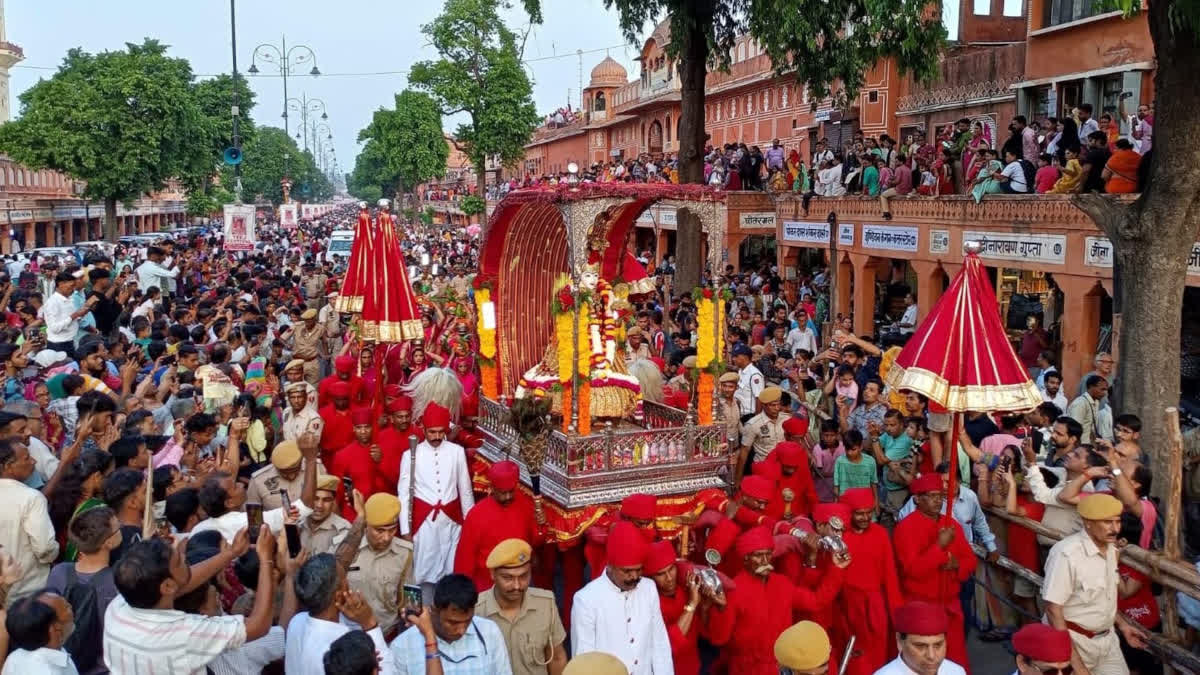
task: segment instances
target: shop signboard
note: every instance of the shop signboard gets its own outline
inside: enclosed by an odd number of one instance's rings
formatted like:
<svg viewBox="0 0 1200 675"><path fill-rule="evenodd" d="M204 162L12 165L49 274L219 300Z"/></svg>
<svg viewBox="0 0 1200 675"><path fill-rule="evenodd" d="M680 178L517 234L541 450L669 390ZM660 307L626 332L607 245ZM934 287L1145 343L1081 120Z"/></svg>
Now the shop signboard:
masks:
<svg viewBox="0 0 1200 675"><path fill-rule="evenodd" d="M980 257L985 259L1062 265L1065 261L1066 235L1056 235L1025 233L1006 233L971 231L963 231L963 242L975 241L980 243L982 247Z"/></svg>
<svg viewBox="0 0 1200 675"><path fill-rule="evenodd" d="M739 225L742 230L759 229L768 229L772 231L776 229L776 214L772 212L754 212L752 213L741 213L739 217Z"/></svg>
<svg viewBox="0 0 1200 675"><path fill-rule="evenodd" d="M838 244L841 246L853 246L855 242L855 225L852 223L839 223L838 238Z"/></svg>
<svg viewBox="0 0 1200 675"><path fill-rule="evenodd" d="M917 227L864 224L862 230L862 247L874 249L914 253L918 250L919 231Z"/></svg>
<svg viewBox="0 0 1200 675"><path fill-rule="evenodd" d="M929 252L932 254L948 254L950 246L950 234L949 230L941 229L931 229L929 235Z"/></svg>
<svg viewBox="0 0 1200 675"><path fill-rule="evenodd" d="M1113 266L1113 248L1111 242L1105 237L1086 237L1084 247L1084 265L1095 267L1110 268Z"/></svg>
<svg viewBox="0 0 1200 675"><path fill-rule="evenodd" d="M812 244L824 247L828 246L830 239L830 224L826 222L784 221L782 225L782 242L792 244Z"/></svg>

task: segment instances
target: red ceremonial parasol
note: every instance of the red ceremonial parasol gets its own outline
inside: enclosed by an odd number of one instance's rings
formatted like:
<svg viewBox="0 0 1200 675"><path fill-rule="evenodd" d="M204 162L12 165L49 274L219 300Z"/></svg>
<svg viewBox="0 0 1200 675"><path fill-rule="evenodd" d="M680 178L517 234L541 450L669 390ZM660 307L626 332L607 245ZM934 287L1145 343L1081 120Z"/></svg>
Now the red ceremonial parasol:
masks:
<svg viewBox="0 0 1200 675"><path fill-rule="evenodd" d="M1031 410L1042 403L1042 397L1009 343L999 311L994 289L978 256L981 244L969 242L964 245L965 258L962 269L896 358L886 377L887 384L895 389L912 391L925 395L931 402L956 415L948 448L957 449L961 412L1011 412ZM958 472L958 451L949 450L950 471L947 501L952 504L955 497Z"/></svg>
<svg viewBox="0 0 1200 675"><path fill-rule="evenodd" d="M370 248L369 284L363 300L360 326L364 340L382 343L398 343L423 337L424 333L414 293L410 284L393 217L387 210L387 200L380 200L380 206ZM356 249L359 243L357 237L354 244Z"/></svg>
<svg viewBox="0 0 1200 675"><path fill-rule="evenodd" d="M371 235L367 202L359 202L359 216L356 224L351 254L341 289L334 303L335 310L342 313L356 314L362 312L367 287L371 284L374 253L373 252L374 244Z"/></svg>

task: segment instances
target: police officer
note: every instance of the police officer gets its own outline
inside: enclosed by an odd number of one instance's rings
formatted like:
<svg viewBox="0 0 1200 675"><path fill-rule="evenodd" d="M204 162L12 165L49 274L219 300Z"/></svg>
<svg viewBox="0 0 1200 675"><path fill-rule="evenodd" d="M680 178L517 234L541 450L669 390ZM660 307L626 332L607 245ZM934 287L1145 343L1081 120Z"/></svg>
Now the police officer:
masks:
<svg viewBox="0 0 1200 675"><path fill-rule="evenodd" d="M283 504L282 491L286 490L290 500L298 500L303 491L303 458L296 440L286 440L279 443L271 454L270 463L252 474L246 493L246 501L263 504L264 511L281 508ZM318 474L322 472L322 467L317 465Z"/></svg>
<svg viewBox="0 0 1200 675"><path fill-rule="evenodd" d="M826 675L829 671L829 662L831 651L831 643L825 630L817 623L810 621L800 621L787 629L775 640L774 653L781 675Z"/></svg>
<svg viewBox="0 0 1200 675"><path fill-rule="evenodd" d="M476 615L494 621L500 628L509 651L513 675L542 675L552 672L559 672L568 664L564 643L566 634L560 618L554 596L551 591L529 587L532 570L532 550L530 544L520 539L505 539L495 546L485 562L494 580L492 588L480 594L476 606Z"/></svg>
<svg viewBox="0 0 1200 675"><path fill-rule="evenodd" d="M755 400L765 387L765 380L763 374L752 362L753 350L744 343L738 343L732 350L732 360L737 369L738 377L738 383L734 396L739 408L742 423L744 423L756 414Z"/></svg>
<svg viewBox="0 0 1200 675"><path fill-rule="evenodd" d="M414 583L413 568L413 547L411 543L397 537L400 502L396 496L385 493L375 493L364 504L367 526L357 555L347 574L347 581L351 589L358 591L370 606L385 635L391 635L403 605L402 585Z"/></svg>
<svg viewBox="0 0 1200 675"><path fill-rule="evenodd" d="M314 500L311 506L313 512L300 524L301 544L313 555L321 553L333 553L350 529L351 524L337 513L338 509L336 497L339 481L337 477L329 475L318 475Z"/></svg>
<svg viewBox="0 0 1200 675"><path fill-rule="evenodd" d="M746 473L737 475L739 481L741 476L749 473L753 462L762 461L778 444L786 439L783 424L791 415L782 412L782 390L774 385L762 390L758 395L757 400L763 410L743 424L738 466Z"/></svg>

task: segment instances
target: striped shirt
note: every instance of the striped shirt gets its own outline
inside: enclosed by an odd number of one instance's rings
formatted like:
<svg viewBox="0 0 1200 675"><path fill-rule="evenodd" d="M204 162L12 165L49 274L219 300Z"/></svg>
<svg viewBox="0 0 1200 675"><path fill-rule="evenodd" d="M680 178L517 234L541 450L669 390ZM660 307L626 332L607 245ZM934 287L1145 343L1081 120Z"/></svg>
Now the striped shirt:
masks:
<svg viewBox="0 0 1200 675"><path fill-rule="evenodd" d="M246 633L243 616L225 616L211 617L174 610L140 609L131 606L119 595L109 605L104 618L103 648L104 660L112 675L191 674L203 675L207 665L223 652L241 647L245 643Z"/></svg>

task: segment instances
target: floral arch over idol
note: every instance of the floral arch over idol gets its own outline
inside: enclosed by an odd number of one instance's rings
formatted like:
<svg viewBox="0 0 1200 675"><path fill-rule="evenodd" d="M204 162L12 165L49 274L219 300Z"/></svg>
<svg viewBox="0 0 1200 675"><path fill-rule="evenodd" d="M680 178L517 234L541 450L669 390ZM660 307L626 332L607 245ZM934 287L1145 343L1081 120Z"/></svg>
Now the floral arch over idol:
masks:
<svg viewBox="0 0 1200 675"><path fill-rule="evenodd" d="M641 382L628 371L623 358L624 324L640 296L654 291L654 283L627 248L637 217L656 202L696 215L708 235L706 266L719 272L727 217L723 192L696 185L586 183L512 192L495 209L487 225L476 286L481 354L487 361L482 370L480 424L486 439L480 453L488 462L508 458L521 465L523 481L550 501L546 513L553 537L563 544L579 536L581 523L594 520L629 493L655 493L668 516L699 511L703 500L723 496L728 463L723 431L709 397L701 399L710 409L698 412L695 397L686 411L641 399ZM531 401L536 401L547 420L533 432L515 425L513 412ZM713 311L713 320L702 324L714 332L710 344L719 344L719 316Z"/></svg>

